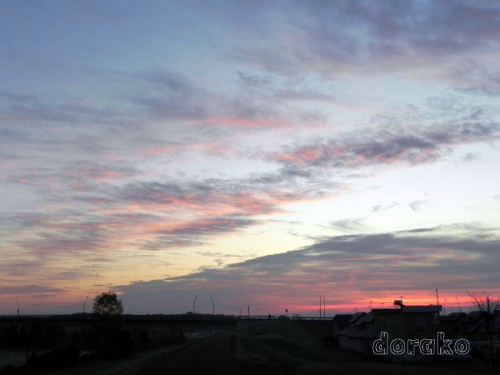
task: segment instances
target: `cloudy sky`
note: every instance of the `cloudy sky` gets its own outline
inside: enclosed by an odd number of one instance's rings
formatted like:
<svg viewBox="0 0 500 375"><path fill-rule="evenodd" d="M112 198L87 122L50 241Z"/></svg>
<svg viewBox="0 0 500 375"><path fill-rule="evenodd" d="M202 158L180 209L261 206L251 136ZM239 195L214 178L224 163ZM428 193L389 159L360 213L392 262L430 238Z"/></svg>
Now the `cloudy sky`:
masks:
<svg viewBox="0 0 500 375"><path fill-rule="evenodd" d="M447 312L471 301L466 292L499 294L500 276L500 140L500 4L496 1L153 1L4 1L0 6L0 314L16 314L18 300L22 313L82 311L84 300L112 288L120 294L128 313L175 313L191 311L197 295L196 312L212 312L212 296L216 312L268 314L294 313L319 316L319 296L325 296L327 315L384 306L401 297L409 304L435 304L435 289L439 287L441 303L447 300Z"/></svg>

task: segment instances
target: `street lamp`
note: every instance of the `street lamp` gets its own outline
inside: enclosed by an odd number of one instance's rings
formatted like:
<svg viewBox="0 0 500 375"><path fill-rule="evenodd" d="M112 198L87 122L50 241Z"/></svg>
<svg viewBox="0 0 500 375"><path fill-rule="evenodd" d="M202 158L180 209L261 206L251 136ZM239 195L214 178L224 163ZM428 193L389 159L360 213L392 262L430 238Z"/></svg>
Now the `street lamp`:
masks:
<svg viewBox="0 0 500 375"><path fill-rule="evenodd" d="M323 296L323 318L326 318L326 307L325 296Z"/></svg>
<svg viewBox="0 0 500 375"><path fill-rule="evenodd" d="M88 298L88 296L87 296L84 302L83 307L83 313L85 313L85 308L86 302Z"/></svg>
<svg viewBox="0 0 500 375"><path fill-rule="evenodd" d="M195 311L195 307L197 296L196 294L193 305L193 314L195 314L196 310Z"/></svg>
<svg viewBox="0 0 500 375"><path fill-rule="evenodd" d="M211 297L213 308L213 316L214 314L214 303L212 295Z"/></svg>

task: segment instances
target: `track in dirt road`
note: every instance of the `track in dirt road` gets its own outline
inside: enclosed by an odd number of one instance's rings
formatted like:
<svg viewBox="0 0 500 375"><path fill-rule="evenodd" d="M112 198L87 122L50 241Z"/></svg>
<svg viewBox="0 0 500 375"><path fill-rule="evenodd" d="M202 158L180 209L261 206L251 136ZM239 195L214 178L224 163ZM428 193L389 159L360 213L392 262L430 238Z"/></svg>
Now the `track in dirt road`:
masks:
<svg viewBox="0 0 500 375"><path fill-rule="evenodd" d="M180 350L162 359L139 372L138 375L211 375L215 374L220 375L248 375L258 373L261 375L280 375L284 374L283 372L250 365L240 362L234 359L231 354L231 343L232 333L221 333L195 343Z"/></svg>

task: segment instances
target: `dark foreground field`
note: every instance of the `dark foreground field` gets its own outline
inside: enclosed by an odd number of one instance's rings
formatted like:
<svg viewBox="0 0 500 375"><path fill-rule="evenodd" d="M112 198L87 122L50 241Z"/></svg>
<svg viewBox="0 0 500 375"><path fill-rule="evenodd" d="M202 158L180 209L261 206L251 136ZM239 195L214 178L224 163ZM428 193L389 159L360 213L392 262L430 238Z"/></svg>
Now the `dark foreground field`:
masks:
<svg viewBox="0 0 500 375"><path fill-rule="evenodd" d="M282 374L304 375L313 374L321 375L344 374L412 374L441 374L446 375L459 374L466 375L492 373L482 364L458 364L440 365L438 369L435 365L420 366L370 362L355 354L331 348L327 348L311 333L304 328L290 321L274 321L233 333L225 333L205 339L163 358L138 372L142 375L152 375L169 374L173 375L188 374L246 375L253 374L265 375Z"/></svg>
<svg viewBox="0 0 500 375"><path fill-rule="evenodd" d="M260 325L236 332L227 332L179 346L141 354L127 360L83 362L77 367L63 371L45 372L46 375L172 375L186 374L195 375L199 374L236 375L244 374L271 375L289 374L296 375L373 374L446 375L473 375L494 373L481 362L465 363L454 363L421 365L395 364L368 361L354 353L342 351L338 348L324 347L323 343L305 328L291 321L267 321Z"/></svg>

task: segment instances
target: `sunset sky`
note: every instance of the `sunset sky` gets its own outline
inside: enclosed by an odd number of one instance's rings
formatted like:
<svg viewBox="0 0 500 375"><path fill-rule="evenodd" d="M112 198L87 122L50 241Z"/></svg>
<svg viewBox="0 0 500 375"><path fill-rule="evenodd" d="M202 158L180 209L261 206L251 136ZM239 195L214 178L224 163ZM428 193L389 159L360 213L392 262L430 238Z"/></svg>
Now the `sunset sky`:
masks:
<svg viewBox="0 0 500 375"><path fill-rule="evenodd" d="M80 1L4 0L0 2L0 282L0 314L17 314L17 298L21 314L81 312L87 295L87 312L95 295L113 288L122 297L126 313L183 313L192 310L196 295L196 312L212 312L212 296L216 313L237 314L283 314L319 315L319 296L325 296L327 315L368 310L368 306L387 307L402 296L406 304L436 304L436 287L448 313L471 304L467 292L500 296L500 5L499 1L206 1Z"/></svg>

